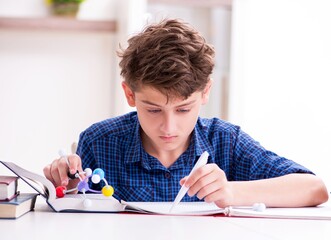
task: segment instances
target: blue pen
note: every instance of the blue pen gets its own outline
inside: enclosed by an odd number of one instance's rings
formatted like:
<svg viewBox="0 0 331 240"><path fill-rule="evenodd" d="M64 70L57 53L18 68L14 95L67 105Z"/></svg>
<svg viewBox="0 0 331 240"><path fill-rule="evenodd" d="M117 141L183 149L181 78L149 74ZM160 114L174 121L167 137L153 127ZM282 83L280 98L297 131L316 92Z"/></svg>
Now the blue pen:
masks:
<svg viewBox="0 0 331 240"><path fill-rule="evenodd" d="M188 177L197 169L207 164L209 153L205 151L200 157L195 165L191 171ZM181 188L176 197L171 207L169 212L173 212L172 211L176 205L180 202L187 192L189 188L185 187L185 183Z"/></svg>

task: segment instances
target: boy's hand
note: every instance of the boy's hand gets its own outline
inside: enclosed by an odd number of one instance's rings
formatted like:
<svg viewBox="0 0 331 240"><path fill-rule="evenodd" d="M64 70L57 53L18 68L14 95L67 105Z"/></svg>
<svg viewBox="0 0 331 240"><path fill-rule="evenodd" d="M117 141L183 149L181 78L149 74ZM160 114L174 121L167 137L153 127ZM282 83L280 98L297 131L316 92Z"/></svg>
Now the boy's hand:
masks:
<svg viewBox="0 0 331 240"><path fill-rule="evenodd" d="M79 156L75 154L71 155L67 156L69 163L69 168L66 159L63 157L60 158L55 160L50 164L44 167L43 171L46 178L52 182L55 187L60 186L66 186L68 190L69 189L74 188L76 187L79 181L79 178L75 179L69 181L68 174L70 168L70 174L75 174L77 171L82 172L82 167L81 160Z"/></svg>
<svg viewBox="0 0 331 240"><path fill-rule="evenodd" d="M232 203L234 198L232 189L230 184L227 180L225 173L215 164L208 164L201 167L194 171L190 177L184 177L180 182L181 185L185 184L186 187L190 187L187 193L190 197L196 195L199 199L203 199L207 202L214 202L219 207L223 208L228 206Z"/></svg>

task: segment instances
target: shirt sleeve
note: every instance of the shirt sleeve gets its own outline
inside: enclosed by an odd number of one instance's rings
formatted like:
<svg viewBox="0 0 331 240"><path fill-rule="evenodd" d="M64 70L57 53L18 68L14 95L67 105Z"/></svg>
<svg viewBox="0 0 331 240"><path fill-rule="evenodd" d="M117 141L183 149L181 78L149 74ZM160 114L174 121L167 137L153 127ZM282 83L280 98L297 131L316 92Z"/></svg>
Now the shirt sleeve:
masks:
<svg viewBox="0 0 331 240"><path fill-rule="evenodd" d="M279 156L273 152L267 150L263 147L257 142L239 128L237 133L236 138L234 149L234 176L235 180L239 181L243 181L263 179L277 177L293 173L308 173L313 174L312 172L303 166L293 161L283 157Z"/></svg>
<svg viewBox="0 0 331 240"><path fill-rule="evenodd" d="M98 167L97 166L92 149L91 143L90 143L87 131L85 131L80 134L79 139L77 151L77 153L80 157L82 161L82 167L83 169L88 168L94 169Z"/></svg>

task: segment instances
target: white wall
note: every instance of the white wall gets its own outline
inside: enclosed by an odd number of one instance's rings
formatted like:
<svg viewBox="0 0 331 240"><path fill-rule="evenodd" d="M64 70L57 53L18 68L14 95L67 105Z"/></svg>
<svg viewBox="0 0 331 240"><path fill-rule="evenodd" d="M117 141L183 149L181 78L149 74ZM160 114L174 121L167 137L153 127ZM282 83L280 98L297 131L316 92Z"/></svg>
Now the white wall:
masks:
<svg viewBox="0 0 331 240"><path fill-rule="evenodd" d="M64 148L69 152L71 143L78 140L79 133L91 124L112 116L115 103L112 82L120 79L115 77L116 72L115 51L118 45L117 35L113 33L81 32L36 30L0 29L0 149L0 159L12 161L35 172L42 173L43 167L57 157L59 148ZM16 0L10 1L0 0L0 16L13 17L38 17L48 16L49 12L43 1L39 0ZM113 1L89 0L82 7L79 18L94 19L114 19L114 11L110 4ZM86 6L91 10L86 12Z"/></svg>
<svg viewBox="0 0 331 240"><path fill-rule="evenodd" d="M113 53L111 36L102 34L68 33L54 32L46 33L41 31L33 32L2 30L0 34L0 109L1 113L0 126L0 157L40 170L44 164L56 158L58 149L64 147L69 151L71 142L76 141L80 132L94 122L110 116L113 99L111 93L111 64L112 60L109 56Z"/></svg>
<svg viewBox="0 0 331 240"><path fill-rule="evenodd" d="M331 101L331 13L331 2L327 0L234 0L233 13L233 32L231 72L230 113L230 121L238 124L263 145L279 154L290 158L310 168L325 180L330 187L331 181L330 149L331 119L331 111L329 106Z"/></svg>

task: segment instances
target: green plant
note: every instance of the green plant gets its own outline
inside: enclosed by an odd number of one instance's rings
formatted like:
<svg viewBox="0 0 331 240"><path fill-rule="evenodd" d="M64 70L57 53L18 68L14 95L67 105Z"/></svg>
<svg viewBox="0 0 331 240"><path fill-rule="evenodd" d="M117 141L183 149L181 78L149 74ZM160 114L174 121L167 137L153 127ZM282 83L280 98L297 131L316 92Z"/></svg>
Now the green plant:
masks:
<svg viewBox="0 0 331 240"><path fill-rule="evenodd" d="M77 14L79 10L80 4L86 0L45 0L46 4L50 6L53 14L55 15L69 17L75 17Z"/></svg>

